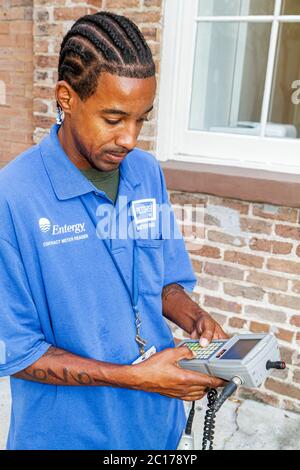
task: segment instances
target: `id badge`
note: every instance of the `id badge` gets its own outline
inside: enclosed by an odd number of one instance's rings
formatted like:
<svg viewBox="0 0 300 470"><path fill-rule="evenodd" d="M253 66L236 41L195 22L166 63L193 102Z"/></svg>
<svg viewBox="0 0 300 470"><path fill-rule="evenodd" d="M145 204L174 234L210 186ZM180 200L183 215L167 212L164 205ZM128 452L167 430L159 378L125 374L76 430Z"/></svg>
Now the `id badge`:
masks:
<svg viewBox="0 0 300 470"><path fill-rule="evenodd" d="M139 364L139 363L143 362L148 359L156 353L157 351L155 347L156 346L153 346L142 355L137 358L132 364L133 365Z"/></svg>

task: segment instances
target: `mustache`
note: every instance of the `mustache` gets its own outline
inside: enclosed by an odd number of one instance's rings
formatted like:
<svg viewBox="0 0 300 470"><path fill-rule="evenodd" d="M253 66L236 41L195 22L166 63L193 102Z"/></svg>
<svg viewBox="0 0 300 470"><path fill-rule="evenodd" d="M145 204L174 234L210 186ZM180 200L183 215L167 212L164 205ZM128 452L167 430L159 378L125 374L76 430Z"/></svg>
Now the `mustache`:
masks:
<svg viewBox="0 0 300 470"><path fill-rule="evenodd" d="M106 149L101 152L103 153L108 153L116 155L122 155L126 154L127 155L129 153L127 149Z"/></svg>

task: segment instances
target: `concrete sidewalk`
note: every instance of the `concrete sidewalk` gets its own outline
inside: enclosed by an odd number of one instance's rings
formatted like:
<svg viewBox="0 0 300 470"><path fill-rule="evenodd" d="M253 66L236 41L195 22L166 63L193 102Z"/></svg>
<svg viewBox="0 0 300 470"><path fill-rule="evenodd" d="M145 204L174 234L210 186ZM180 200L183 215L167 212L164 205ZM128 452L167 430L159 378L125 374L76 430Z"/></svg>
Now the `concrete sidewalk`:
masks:
<svg viewBox="0 0 300 470"><path fill-rule="evenodd" d="M215 449L234 450L300 450L300 414L289 412L256 402L249 400L241 401L233 400L225 403L219 412L216 419L215 445ZM0 449L4 449L9 423L10 402L9 383L8 379L0 379ZM202 432L206 407L206 399L198 403L196 407L197 409L193 428L195 432L196 449L201 449Z"/></svg>

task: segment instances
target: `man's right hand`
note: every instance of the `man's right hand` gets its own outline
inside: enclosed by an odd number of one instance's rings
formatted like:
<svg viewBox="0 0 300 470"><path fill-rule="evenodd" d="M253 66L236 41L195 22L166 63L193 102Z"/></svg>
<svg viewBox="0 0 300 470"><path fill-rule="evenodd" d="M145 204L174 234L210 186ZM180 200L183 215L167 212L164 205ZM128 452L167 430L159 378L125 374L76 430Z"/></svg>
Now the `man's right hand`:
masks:
<svg viewBox="0 0 300 470"><path fill-rule="evenodd" d="M169 397L176 398L186 401L195 401L203 398L207 392L207 388L216 388L224 386L224 381L220 379L184 369L179 366L178 361L185 359L194 359L192 351L185 347L179 347L181 348L167 349L156 354L144 362L136 365L131 366L136 382L134 388L150 392L158 393Z"/></svg>

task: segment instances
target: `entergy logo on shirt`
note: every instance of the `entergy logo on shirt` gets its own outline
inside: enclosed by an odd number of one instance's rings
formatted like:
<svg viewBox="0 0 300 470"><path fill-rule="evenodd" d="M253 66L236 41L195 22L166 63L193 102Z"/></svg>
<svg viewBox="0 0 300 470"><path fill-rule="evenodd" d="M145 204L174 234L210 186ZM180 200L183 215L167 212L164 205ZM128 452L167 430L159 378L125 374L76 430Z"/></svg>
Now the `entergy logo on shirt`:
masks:
<svg viewBox="0 0 300 470"><path fill-rule="evenodd" d="M52 239L43 242L43 247L58 245L62 245L68 243L88 239L88 234L84 232L86 232L85 223L66 224L62 225L56 224L51 223L49 219L43 217L39 219L38 224L40 229L42 233L48 234ZM59 235L62 238L58 238Z"/></svg>
<svg viewBox="0 0 300 470"><path fill-rule="evenodd" d="M151 223L155 222L157 216L156 203L156 199L144 199L140 200L132 201L132 211L135 222L137 228L140 229L151 226Z"/></svg>

